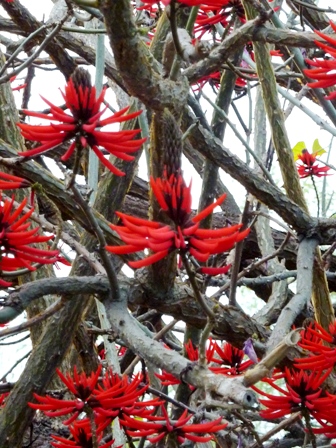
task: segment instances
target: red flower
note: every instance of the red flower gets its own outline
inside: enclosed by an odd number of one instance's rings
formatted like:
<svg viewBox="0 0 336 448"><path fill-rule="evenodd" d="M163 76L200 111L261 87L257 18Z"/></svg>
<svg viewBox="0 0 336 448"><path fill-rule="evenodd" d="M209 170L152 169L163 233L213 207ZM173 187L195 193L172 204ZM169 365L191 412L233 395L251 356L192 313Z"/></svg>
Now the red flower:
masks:
<svg viewBox="0 0 336 448"><path fill-rule="evenodd" d="M191 201L191 184L187 187L181 174L176 175L172 174L168 179L165 174L163 179L150 180L151 186L155 196L162 210L172 221L173 225L164 225L159 222L145 220L117 212L124 225L122 226L110 225L110 227L118 233L121 239L125 242L127 246L106 246L107 251L117 254L126 254L141 251L147 248L155 253L139 261L129 262L129 266L136 269L152 264L162 259L172 251L177 250L191 255L198 261L203 263L207 261L211 255L225 252L231 249L235 243L245 238L249 234L249 229L239 232L241 224L219 229L212 230L199 228L199 223L225 200L226 195L222 195L218 200L198 214L192 218ZM216 270L216 274L222 272L227 272L228 268L225 266ZM204 267L201 272L211 274L211 269Z"/></svg>
<svg viewBox="0 0 336 448"><path fill-rule="evenodd" d="M330 46L321 42L315 41L315 44L331 55L333 59L329 60L324 60L316 59L314 60L306 59L307 63L316 68L314 69L305 69L304 72L305 75L313 79L317 80L317 82L309 83L307 85L313 88L325 88L330 87L336 85L336 76L335 72L336 66L336 39L332 38L332 37L317 30L314 32L321 37L333 46ZM336 98L336 91L325 97L327 98L325 99L332 100ZM330 24L333 30L336 32L336 24L330 21Z"/></svg>
<svg viewBox="0 0 336 448"><path fill-rule="evenodd" d="M308 411L314 418L318 418L319 414L323 412L326 406L330 405L335 401L335 397L323 397L323 391L321 387L326 378L328 377L332 369L327 370L324 374L320 371L309 373L302 371L292 371L285 367L284 377L287 390L276 385L275 381L270 380L266 381L282 395L272 395L260 390L253 386L253 389L262 395L268 398L268 400L259 400L266 408L260 412L261 417L269 419L279 418L291 413L299 411L303 412Z"/></svg>
<svg viewBox="0 0 336 448"><path fill-rule="evenodd" d="M93 409L97 415L101 417L101 425L104 425L105 419L110 423L114 418L120 414L128 413L139 416L152 415L153 409L146 409L146 406L156 406L162 403L155 400L140 402L135 401L146 391L148 386L144 386L140 387L142 382L142 376L137 374L131 382L126 376L121 377L108 369L102 380L102 384L97 384L102 367L101 364L96 372L87 377L85 373L78 374L75 366L74 371L73 379L70 374L64 375L57 369L57 373L70 392L75 396L75 399L69 400L58 399L50 396L45 397L35 394L34 397L40 403L29 403L30 408L43 410L48 417L56 417L72 413L72 416L63 423L69 425L74 422L81 412L85 412L86 405Z"/></svg>
<svg viewBox="0 0 336 448"><path fill-rule="evenodd" d="M211 341L212 350L220 357L212 356L210 361L215 363L222 364L228 367L219 367L221 368L213 367L209 368L215 373L219 373L229 375L239 375L244 371L250 366L254 364L253 361L249 360L242 362L245 355L244 351L237 348L226 342L223 344L222 349L216 341Z"/></svg>
<svg viewBox="0 0 336 448"><path fill-rule="evenodd" d="M162 371L162 374L155 373L155 376L160 379L161 383L165 386L170 385L176 385L181 383L181 380L175 377L171 374L165 371ZM185 345L184 343L186 357L192 362L197 362L199 359L199 352L197 347L196 349L190 339ZM214 352L214 347L212 343L210 343L206 351L206 359L209 364L212 360ZM193 390L195 389L194 387L189 385L189 388ZM209 370L212 370L211 366Z"/></svg>
<svg viewBox="0 0 336 448"><path fill-rule="evenodd" d="M125 375L121 377L117 374L114 374L111 370L107 370L102 381L102 385L98 385L95 391L95 399L98 401L101 408L97 411L103 415L116 417L117 415L127 413L127 414L140 415L147 413L145 406L150 406L153 402L137 402L136 400L146 392L148 385L143 386L142 383L143 378L141 374L137 374L131 381ZM147 412L151 414L152 410Z"/></svg>
<svg viewBox="0 0 336 448"><path fill-rule="evenodd" d="M102 367L100 364L96 372L87 377L85 373L78 374L76 366L74 368L74 379L68 373L65 377L57 368L56 370L57 374L68 389L77 399L71 400L65 400L54 398L50 396L44 397L34 393L34 398L40 403L29 403L29 406L34 409L38 409L44 411L47 416L52 417L56 417L72 413L74 414L63 424L69 425L76 419L83 410L86 404L92 407L95 407L99 405L96 400L92 399L92 394L97 383Z"/></svg>
<svg viewBox="0 0 336 448"><path fill-rule="evenodd" d="M297 164L297 168L299 176L302 179L310 176L314 176L321 177L329 175L328 171L330 168L326 166L320 166L316 161L316 155L309 153L307 149L304 149L298 157L299 160Z"/></svg>
<svg viewBox="0 0 336 448"><path fill-rule="evenodd" d="M75 422L74 425L69 427L70 432L73 440L66 439L55 435L50 436L58 442L51 442L51 445L56 448L92 448L92 434L90 424L90 422L87 418L83 426L83 422ZM114 440L112 440L103 444L99 444L99 448L107 448L113 445ZM97 435L98 443L100 443L103 437L103 434L100 430L100 434L97 430Z"/></svg>
<svg viewBox="0 0 336 448"><path fill-rule="evenodd" d="M316 322L305 329L301 336L301 340L298 344L303 348L315 354L302 358L295 358L295 367L302 369L314 369L323 370L334 366L336 362L336 321L335 321L329 325L329 332L325 330Z"/></svg>
<svg viewBox="0 0 336 448"><path fill-rule="evenodd" d="M51 115L24 110L25 115L60 122L56 124L51 122L49 126L36 126L23 123L18 124L25 138L41 142L42 146L18 154L22 156L36 156L64 142L72 140L71 144L61 160L68 160L77 148L81 152L89 145L103 164L115 174L120 176L125 175L105 158L98 146L104 147L107 152L127 161L135 160L131 154L137 151L146 139L132 140L141 130L125 130L117 132L104 132L97 130L111 123L120 123L137 117L142 111L126 114L128 108L125 108L105 119L101 120L101 116L105 112L106 108L100 111L100 107L104 100L106 89L101 92L100 96L96 99L96 89L91 84L90 74L82 68L75 70L65 88L65 93L61 92L66 104L66 108L70 110L71 116L44 98L43 99L50 107Z"/></svg>
<svg viewBox="0 0 336 448"><path fill-rule="evenodd" d="M6 393L0 394L0 408L5 406L5 400L9 394L7 391Z"/></svg>
<svg viewBox="0 0 336 448"><path fill-rule="evenodd" d="M0 190L14 189L21 188L26 188L31 186L31 183L27 180L23 178L9 174L8 173L0 172Z"/></svg>
<svg viewBox="0 0 336 448"><path fill-rule="evenodd" d="M27 203L27 199L24 199L17 209L13 211L14 196L12 200L5 200L0 203L0 271L8 271L12 272L22 268L26 268L32 271L36 269L32 264L33 262L45 264L53 264L59 260L59 250L47 250L35 248L29 245L48 241L54 237L37 235L39 227L29 230L30 224L28 221L34 211L34 207L20 217L23 210ZM10 286L10 283L0 279L0 286Z"/></svg>
<svg viewBox="0 0 336 448"><path fill-rule="evenodd" d="M213 439L213 435L199 435L197 434L213 433L224 429L227 425L227 423L221 424L221 417L213 421L197 424L187 424L192 417L192 415L188 415L186 409L177 421L171 421L168 416L166 408L161 406L163 417L154 417L155 421L144 421L130 418L126 416L120 420L121 424L126 428L132 428L130 429L126 429L127 434L133 437L140 437L149 436L148 441L153 444L154 444L162 440L169 434L174 434L179 444L185 443L186 439L194 442L205 443Z"/></svg>
<svg viewBox="0 0 336 448"><path fill-rule="evenodd" d="M19 85L15 87L12 87L12 91L17 91L22 89L26 87L27 85L27 83L26 83ZM9 81L12 83L13 82L14 82L17 76L12 76L14 77L11 77ZM12 1L14 0L9 0Z"/></svg>

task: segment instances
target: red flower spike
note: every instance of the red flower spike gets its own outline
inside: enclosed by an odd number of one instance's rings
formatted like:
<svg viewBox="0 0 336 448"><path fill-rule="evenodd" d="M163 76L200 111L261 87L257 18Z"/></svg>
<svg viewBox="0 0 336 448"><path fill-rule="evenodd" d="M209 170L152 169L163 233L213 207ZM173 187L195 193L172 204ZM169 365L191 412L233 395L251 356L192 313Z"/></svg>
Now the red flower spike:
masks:
<svg viewBox="0 0 336 448"><path fill-rule="evenodd" d="M61 437L54 435L51 436L57 442L51 442L51 445L56 448L92 448L92 434L89 420L84 425L80 422L73 423L75 424L69 428L71 435L71 440ZM100 444L103 437L103 433L97 433L98 444L99 448L107 448L112 446L114 442L114 439L104 444Z"/></svg>
<svg viewBox="0 0 336 448"><path fill-rule="evenodd" d="M336 85L336 76L335 72L336 64L336 39L332 38L332 37L317 30L313 31L319 36L325 40L329 45L316 41L315 42L316 45L331 55L333 59L329 60L325 60L317 59L314 60L306 59L306 63L317 68L303 70L304 74L310 78L317 80L316 82L308 83L307 85L312 88L324 88L331 87ZM332 92L331 94L325 97L328 100L332 100L336 98L336 92ZM330 24L334 31L336 30L336 25L330 21Z"/></svg>
<svg viewBox="0 0 336 448"><path fill-rule="evenodd" d="M308 373L302 371L292 371L285 367L284 376L287 390L276 385L274 381L270 380L266 381L274 388L283 395L282 396L269 394L260 390L253 386L253 389L262 395L268 398L268 400L259 400L266 408L260 412L261 417L271 419L279 418L291 413L299 411L308 411L312 417L317 419L322 418L323 414L328 406L332 406L334 404L336 397L332 396L323 396L324 392L321 386L331 372L331 368L325 372L319 371Z"/></svg>
<svg viewBox="0 0 336 448"><path fill-rule="evenodd" d="M254 364L252 360L243 361L245 355L244 351L237 348L226 342L220 347L216 341L211 340L209 351L213 353L210 360L209 358L209 362L214 362L218 364L222 364L224 367L212 367L210 368L213 372L228 375L239 375L252 365Z"/></svg>
<svg viewBox="0 0 336 448"><path fill-rule="evenodd" d="M77 68L66 85L65 92L61 92L70 115L46 99L41 97L50 107L50 115L27 110L23 111L26 115L59 122L60 123L51 123L47 126L31 125L24 123L17 123L25 139L41 142L41 146L18 154L27 157L33 157L43 153L65 142L71 142L68 149L60 160L67 160L76 150L83 151L88 145L93 150L99 159L110 171L119 176L124 176L123 172L118 169L104 156L99 147L105 148L108 153L125 160L131 160L135 158L128 153L137 152L146 139L132 140L141 130L127 130L115 132L104 132L99 129L113 123L120 123L137 117L142 111L127 113L129 107L125 108L105 119L100 119L106 108L100 111L101 106L104 100L106 89L96 99L96 89L92 86L89 74L83 69Z"/></svg>
<svg viewBox="0 0 336 448"><path fill-rule="evenodd" d="M336 321L335 321L329 325L329 332L324 329L316 322L312 324L302 332L299 345L306 350L312 352L312 354L303 358L296 358L294 366L300 369L317 369L322 370L334 367L336 360Z"/></svg>
<svg viewBox="0 0 336 448"><path fill-rule="evenodd" d="M188 415L188 411L186 409L177 421L171 421L164 406L160 406L164 417L155 417L156 422L150 421L145 421L131 418L126 416L120 420L126 431L131 437L148 437L148 441L153 444L163 439L170 434L175 434L177 441L181 444L188 440L196 442L207 442L213 439L213 435L211 434L226 428L227 423L221 424L222 417L220 417L216 420L208 422L196 424L187 424L192 417L192 415ZM208 432L208 436L203 434ZM203 435L197 435L201 433Z"/></svg>
<svg viewBox="0 0 336 448"><path fill-rule="evenodd" d="M332 174L327 172L331 169L326 166L320 166L316 161L316 155L309 153L307 149L304 149L298 157L297 170L300 178L302 179L311 176L323 177Z"/></svg>
<svg viewBox="0 0 336 448"><path fill-rule="evenodd" d="M31 186L31 183L27 180L23 178L6 173L2 172L0 172L0 190L4 190L22 188L27 188Z"/></svg>
<svg viewBox="0 0 336 448"><path fill-rule="evenodd" d="M69 390L77 399L71 400L63 400L54 398L49 396L45 397L35 394L34 395L35 399L40 403L29 403L30 407L44 411L47 416L55 417L73 413L73 414L64 424L69 425L80 415L86 403L93 408L99 406L99 404L92 395L97 383L102 367L100 364L96 372L87 377L85 373L78 374L76 366L74 368L74 372L73 379L68 373L65 377L57 368L56 370L59 377Z"/></svg>
<svg viewBox="0 0 336 448"><path fill-rule="evenodd" d="M36 268L31 264L34 262L44 264L53 264L59 260L59 250L47 250L31 247L30 244L45 242L53 238L53 236L47 236L37 235L39 228L28 230L31 223L27 222L34 210L34 208L19 217L27 203L27 199L23 200L17 209L13 211L14 198L11 200L5 200L0 203L0 271L8 271L12 272L21 268L27 268L33 272ZM9 286L12 284L0 279L0 285L5 286ZM13 182L18 182L15 178ZM12 176L17 179L21 179L14 176Z"/></svg>
<svg viewBox="0 0 336 448"><path fill-rule="evenodd" d="M221 229L199 229L199 223L224 201L226 196L222 195L219 199L195 216L192 216L191 203L191 186L186 185L181 174L172 175L168 178L166 169L162 179L149 179L154 194L162 210L172 222L171 226L134 217L120 213L116 213L121 219L123 226L109 225L127 245L125 246L106 246L107 251L117 254L128 254L149 249L154 253L141 260L129 262L129 266L135 269L147 266L161 260L174 250L188 252L200 262L207 262L210 256L230 250L236 242L240 241L248 235L249 229L240 232L241 224ZM214 267L209 268L205 267L203 273L210 275L216 275L220 273L226 273L229 267L225 266L220 268Z"/></svg>

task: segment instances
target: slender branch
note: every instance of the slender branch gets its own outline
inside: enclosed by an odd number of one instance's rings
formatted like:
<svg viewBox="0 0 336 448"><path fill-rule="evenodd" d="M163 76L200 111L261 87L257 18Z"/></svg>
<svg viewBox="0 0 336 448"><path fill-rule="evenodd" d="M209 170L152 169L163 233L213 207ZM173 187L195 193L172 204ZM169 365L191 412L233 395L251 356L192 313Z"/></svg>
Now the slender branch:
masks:
<svg viewBox="0 0 336 448"><path fill-rule="evenodd" d="M269 260L275 257L280 253L282 252L287 243L289 239L290 234L287 234L286 237L279 248L271 254L268 255L255 262L253 262L239 273L237 277L237 281L242 278L245 274L249 273L261 265L265 263ZM216 299L220 297L230 286L232 281L228 281L217 291L209 298L212 299Z"/></svg>
<svg viewBox="0 0 336 448"><path fill-rule="evenodd" d="M237 306L236 295L236 289L239 272L241 261L242 253L244 245L244 241L239 241L241 242L236 243L234 251L234 260L231 275L230 285L229 304L232 306ZM248 197L245 202L245 206L243 212L241 222L242 226L242 230L246 229L248 225L250 201Z"/></svg>
<svg viewBox="0 0 336 448"><path fill-rule="evenodd" d="M63 22L59 22L55 27L46 37L41 44L38 49L34 51L34 52L30 57L26 59L24 63L15 69L10 73L4 75L0 77L0 83L8 82L12 76L15 76L31 64L38 55L46 48L48 44L60 30Z"/></svg>
<svg viewBox="0 0 336 448"><path fill-rule="evenodd" d="M247 144L246 139L241 136L236 127L231 121L226 113L220 108L201 90L201 95L212 105L227 123L233 131L239 140L244 146L248 152L255 160L265 176L266 180L267 178L271 184L275 186L276 185L269 172L265 167L263 163L251 147Z"/></svg>
<svg viewBox="0 0 336 448"><path fill-rule="evenodd" d="M98 250L103 261L104 266L111 286L112 299L116 301L120 300L120 292L118 284L118 280L112 263L105 249L106 243L105 237L92 212L91 208L88 204L84 199L75 185L72 185L71 189L77 202L82 209L86 216L95 233L99 243L99 247Z"/></svg>
<svg viewBox="0 0 336 448"><path fill-rule="evenodd" d="M295 319L309 302L312 294L312 286L314 259L315 252L318 242L315 238L304 238L299 245L297 259L297 292L286 306L281 312L274 329L267 343L268 351L272 350L277 345L278 341L283 339L290 329L293 324Z"/></svg>
<svg viewBox="0 0 336 448"><path fill-rule="evenodd" d="M301 412L297 412L293 414L288 418L284 420L275 426L270 430L262 436L260 436L260 442L262 443L268 440L273 436L282 430L286 429L289 426L301 419ZM260 443L256 442L249 448L259 448L259 444Z"/></svg>
<svg viewBox="0 0 336 448"><path fill-rule="evenodd" d="M0 338L10 335L20 333L26 330L48 318L60 310L64 305L64 301L61 300L54 303L49 307L41 314L36 315L27 321L15 326L0 331ZM0 313L0 322L2 317Z"/></svg>
<svg viewBox="0 0 336 448"><path fill-rule="evenodd" d="M5 381L6 377L23 361L30 355L31 351L31 350L15 362L9 370L0 378L0 382L1 382Z"/></svg>
<svg viewBox="0 0 336 448"><path fill-rule="evenodd" d="M217 316L216 315L210 307L209 307L204 298L200 292L196 282L195 275L190 266L189 262L185 253L181 252L180 256L181 256L182 261L185 268L196 299L198 303L204 312L211 320L215 318Z"/></svg>

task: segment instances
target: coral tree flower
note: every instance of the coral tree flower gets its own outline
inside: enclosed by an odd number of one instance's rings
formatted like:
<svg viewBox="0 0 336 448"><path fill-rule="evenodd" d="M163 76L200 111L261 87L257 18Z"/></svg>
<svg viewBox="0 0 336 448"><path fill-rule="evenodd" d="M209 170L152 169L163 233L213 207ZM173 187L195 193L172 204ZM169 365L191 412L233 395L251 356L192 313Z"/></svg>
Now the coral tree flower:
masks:
<svg viewBox="0 0 336 448"><path fill-rule="evenodd" d="M69 425L76 419L83 410L86 404L94 408L97 403L96 401L91 400L94 389L97 383L102 367L101 364L96 372L87 377L85 373L78 374L76 366L74 368L74 377L72 378L70 374L64 375L57 369L56 370L57 374L68 389L75 397L75 399L67 400L58 399L50 396L44 397L34 393L34 398L40 403L29 403L29 406L34 409L38 409L44 411L47 416L52 417L58 417L72 413L73 415L63 423Z"/></svg>
<svg viewBox="0 0 336 448"><path fill-rule="evenodd" d="M170 434L174 434L178 443L182 444L187 440L200 443L206 443L213 439L213 435L211 434L226 428L227 423L221 424L221 417L213 421L196 424L187 424L192 417L192 415L188 415L188 411L186 409L177 421L171 421L168 416L166 408L161 406L163 417L154 417L155 421L144 421L130 418L126 416L120 420L122 425L127 428L126 433L132 437L138 437L149 436L148 441L153 444L154 444L164 439ZM208 433L210 435L203 435Z"/></svg>
<svg viewBox="0 0 336 448"><path fill-rule="evenodd" d="M64 375L57 369L57 374L68 389L75 398L68 400L59 399L51 396L44 397L37 394L33 396L39 403L29 403L30 408L42 410L48 417L57 417L69 414L72 414L70 418L62 423L66 425L70 425L76 420L80 413L84 412L87 406L94 410L95 414L100 420L99 426L107 426L116 416L126 414L132 414L138 416L145 416L152 413L152 410L147 410L145 406L157 405L161 403L154 400L143 402L138 402L137 399L144 394L148 387L142 385L142 375L136 375L131 382L126 376L121 377L107 370L100 384L98 382L102 368L101 364L96 372L88 376L84 373L78 374L75 366L73 378L70 374Z"/></svg>
<svg viewBox="0 0 336 448"><path fill-rule="evenodd" d="M302 369L313 369L324 370L334 366L336 362L336 321L335 321L329 325L329 331L327 331L316 322L312 324L302 332L299 344L302 348L311 352L307 357L295 359L295 367Z"/></svg>
<svg viewBox="0 0 336 448"><path fill-rule="evenodd" d="M310 176L314 176L321 177L326 176L330 174L328 172L330 168L326 166L320 166L316 161L317 155L309 153L307 149L304 149L300 155L298 155L298 159L297 168L299 176L302 179Z"/></svg>
<svg viewBox="0 0 336 448"><path fill-rule="evenodd" d="M109 225L115 231L126 244L125 246L106 246L107 251L117 254L127 254L149 249L155 253L139 261L129 261L129 266L136 269L152 264L162 259L175 250L184 253L188 253L200 262L205 263L211 255L225 252L231 249L235 243L245 238L249 234L249 229L241 230L241 224L219 229L199 229L200 222L212 212L216 206L221 205L227 195L222 195L219 199L192 218L191 199L191 183L188 187L180 173L168 177L165 173L162 179L155 179L151 178L150 183L154 194L163 212L172 221L172 225L164 225L159 222L146 220L138 218L118 212L116 213L121 219L123 226ZM213 275L227 272L228 266L218 268L209 268L205 267L201 269L203 273Z"/></svg>
<svg viewBox="0 0 336 448"><path fill-rule="evenodd" d="M69 427L71 435L71 440L61 437L54 435L50 436L57 442L51 442L51 445L56 448L93 448L92 434L89 420L85 426L81 425L83 424L74 423L74 425ZM107 448L113 445L114 439L104 444L100 444L103 437L103 432L97 434L97 440L99 444L99 448Z"/></svg>
<svg viewBox="0 0 336 448"><path fill-rule="evenodd" d="M99 148L100 145L109 153L121 159L130 161L135 159L131 154L137 151L146 139L132 140L141 130L126 130L115 132L104 132L98 129L113 123L120 123L137 117L142 111L139 111L127 114L127 107L105 119L100 119L107 108L99 110L104 100L106 89L102 90L101 94L96 99L96 89L91 84L90 76L86 70L78 68L71 76L65 88L65 92L61 92L70 115L61 108L56 106L46 99L42 97L50 108L50 115L26 110L22 111L27 115L57 122L45 126L17 123L25 139L42 142L40 146L34 149L18 153L20 156L31 157L41 154L65 142L71 141L69 148L61 158L64 162L70 158L76 149L81 152L89 145L102 163L113 173L120 176L125 174L118 169L106 158Z"/></svg>
<svg viewBox="0 0 336 448"><path fill-rule="evenodd" d="M0 204L0 271L7 271L12 272L21 268L26 268L32 271L36 269L32 264L34 262L44 264L52 264L60 260L58 250L47 250L31 247L31 244L49 241L54 236L46 236L38 235L39 227L28 230L30 226L29 218L35 210L32 208L26 213L20 216L27 203L27 199L24 199L19 205L16 210L13 210L14 198L11 200L3 200ZM0 286L10 286L10 283L0 279ZM13 188L13 184L20 181L16 179L10 188ZM0 181L0 184L6 181Z"/></svg>
<svg viewBox="0 0 336 448"><path fill-rule="evenodd" d="M272 395L258 389L254 385L253 389L269 399L259 401L267 408L259 413L262 418L272 419L279 418L291 413L299 411L303 414L308 411L313 417L318 419L320 414L324 413L325 407L334 403L336 397L323 397L324 393L321 386L330 373L332 369L330 369L325 372L319 371L308 373L302 370L298 371L285 368L284 377L286 385L286 389L278 386L273 379L266 381L282 395Z"/></svg>
<svg viewBox="0 0 336 448"><path fill-rule="evenodd" d="M224 366L222 367L211 367L210 369L215 373L219 373L229 375L238 375L245 371L249 367L254 364L252 360L243 361L245 355L244 351L237 348L233 346L229 343L225 342L221 348L216 341L211 341L212 351L218 356L212 356L211 361Z"/></svg>
<svg viewBox="0 0 336 448"><path fill-rule="evenodd" d="M23 178L10 174L2 172L0 172L0 190L16 189L21 188L26 188L30 187L31 183L27 180Z"/></svg>
<svg viewBox="0 0 336 448"><path fill-rule="evenodd" d="M331 45L329 45L316 41L315 42L316 45L332 56L332 60L310 59L306 59L307 63L316 68L312 69L307 69L303 70L305 75L311 78L316 80L316 82L308 83L307 85L312 88L324 88L331 87L336 85L336 75L335 71L336 67L336 39L332 38L332 37L317 30L314 31L318 35ZM327 98L325 99L332 100L336 98L336 91L325 97ZM330 24L335 33L336 31L336 24L330 21Z"/></svg>

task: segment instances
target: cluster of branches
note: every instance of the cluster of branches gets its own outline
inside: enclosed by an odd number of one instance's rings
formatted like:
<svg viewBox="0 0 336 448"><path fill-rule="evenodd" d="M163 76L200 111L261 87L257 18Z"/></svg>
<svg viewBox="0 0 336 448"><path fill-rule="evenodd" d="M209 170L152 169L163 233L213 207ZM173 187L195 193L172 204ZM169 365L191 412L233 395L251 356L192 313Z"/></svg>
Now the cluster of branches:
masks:
<svg viewBox="0 0 336 448"><path fill-rule="evenodd" d="M49 19L43 24L18 0L0 0L6 15L0 18L2 52L0 76L0 169L10 175L0 187L16 189L14 201L2 196L0 260L2 295L0 317L2 345L10 336L29 331L33 350L6 372L0 386L0 447L50 446L50 422L36 408L56 418L74 411L70 429L59 425L53 429L55 447L141 446L210 443L223 447L327 446L336 432L334 409L336 385L331 372L336 359L334 313L330 292L336 290L334 248L336 220L328 217L327 175L332 173L333 165L318 165L320 152L300 151L297 166L284 124L294 107L299 107L307 117L334 136L336 121L332 73L336 40L327 34L331 9L323 10L310 1L290 1L283 11L281 0L229 0L148 2L134 4L128 0L55 0ZM28 110L35 79L48 79L48 70L57 70L65 77L61 89L65 103L55 105L46 99L48 108L42 111ZM180 165L187 158L203 182L197 210L191 210L191 189L185 183ZM264 304L255 315L236 301L240 286L247 286ZM243 210L219 174L224 171L244 187L247 194ZM229 126L247 151L245 162L222 144ZM320 214L312 215L302 189L300 176L313 184ZM73 263L69 277L56 278L50 264L56 262ZM23 73L21 108L16 107L12 78ZM29 220L56 238L50 251L47 244L51 236L38 236L22 223ZM307 53L312 66L317 65L317 87L309 89ZM141 153L146 158L149 180L136 177ZM23 359L27 362L15 385L6 378ZM105 100L105 90L111 87L121 110L116 112ZM242 111L247 96L256 126L244 122ZM44 159L50 157L63 173L63 179L56 178ZM28 319L16 326L6 324L26 311ZM34 210L22 196L28 187L33 193ZM95 88L84 68L96 66ZM120 270L126 262L135 270L132 278ZM282 172L278 184L271 174L272 164ZM280 401L264 390L273 386L282 396ZM71 260L62 252L62 241L73 250ZM161 399L140 404L145 392ZM103 131L103 126L123 122L119 130ZM26 123L28 115L44 121L42 125ZM263 421L276 421L273 430L265 431ZM233 111L245 134L240 133L231 118ZM283 112L279 95L291 104ZM323 191L319 191L315 177L323 177ZM62 397L70 392L76 397L62 404ZM276 66L271 51L284 59ZM272 220L281 225L282 231L271 229ZM326 119L313 112L318 104ZM143 374L130 379L139 365ZM82 374L71 377L75 364ZM211 215L216 204L223 212ZM110 44L104 47L103 35L107 35ZM111 422L119 417L122 429ZM260 412L260 400L269 409ZM86 186L77 184L83 174ZM282 429L287 435L274 439ZM120 406L120 394L128 399ZM66 374L54 375L57 367ZM102 103L111 115L105 117ZM296 293L290 288L296 278ZM312 109L302 99L309 98ZM165 325L165 315L173 319ZM266 386L253 386L263 380ZM212 117L204 112L211 107Z"/></svg>

